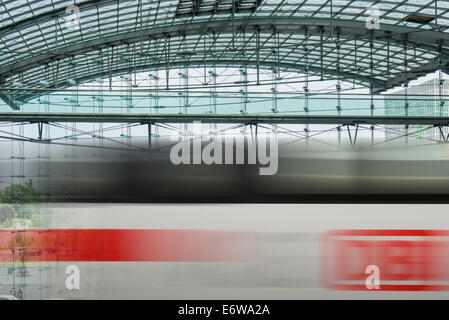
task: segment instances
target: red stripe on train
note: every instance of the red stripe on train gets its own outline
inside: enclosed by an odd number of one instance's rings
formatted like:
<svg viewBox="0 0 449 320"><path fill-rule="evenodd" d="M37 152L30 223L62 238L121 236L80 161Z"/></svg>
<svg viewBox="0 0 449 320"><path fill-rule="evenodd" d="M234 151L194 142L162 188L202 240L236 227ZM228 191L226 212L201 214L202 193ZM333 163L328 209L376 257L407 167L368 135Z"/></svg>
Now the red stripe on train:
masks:
<svg viewBox="0 0 449 320"><path fill-rule="evenodd" d="M241 240L248 237L248 234L237 232L209 230L180 230L124 229L35 229L18 231L10 230L0 230L0 261L21 261L19 260L32 261L164 261L170 262L183 261L221 261L244 260L248 252L239 252L235 239Z"/></svg>

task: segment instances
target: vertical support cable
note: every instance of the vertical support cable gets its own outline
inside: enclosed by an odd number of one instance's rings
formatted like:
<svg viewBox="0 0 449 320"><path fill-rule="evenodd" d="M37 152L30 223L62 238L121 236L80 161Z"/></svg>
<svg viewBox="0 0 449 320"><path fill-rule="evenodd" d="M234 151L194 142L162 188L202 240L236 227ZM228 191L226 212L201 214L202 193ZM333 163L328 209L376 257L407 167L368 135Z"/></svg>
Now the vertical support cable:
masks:
<svg viewBox="0 0 449 320"><path fill-rule="evenodd" d="M154 114L159 112L159 79L160 81L159 74L159 58L157 58L156 68L153 74L149 74L150 82L150 114L153 110ZM159 136L159 127L155 126L154 130L154 134L152 134L156 141L156 146L157 144L157 139ZM158 39L154 37L153 41L156 48L158 47Z"/></svg>
<svg viewBox="0 0 449 320"><path fill-rule="evenodd" d="M374 110L374 69L373 52L374 48L373 37L373 30L371 30L370 39L370 98L371 102L370 107L371 116L373 116ZM374 138L374 126L371 126L371 141L373 144Z"/></svg>
<svg viewBox="0 0 449 320"><path fill-rule="evenodd" d="M370 98L371 102L370 107L371 116L373 116L374 108L374 101L373 97L374 91L374 63L373 59L374 49L373 36L373 32L371 29L370 40Z"/></svg>
<svg viewBox="0 0 449 320"><path fill-rule="evenodd" d="M323 35L324 31L322 26L320 29L320 71L321 75L320 76L320 80L324 80L323 75L323 41Z"/></svg>
<svg viewBox="0 0 449 320"><path fill-rule="evenodd" d="M337 33L336 47L337 55L336 67L337 71L337 83L336 87L337 91L337 104L336 108L338 113L338 116L341 116L341 109L342 111L341 102L341 60L340 62L341 56L341 50L340 35L340 31L338 28Z"/></svg>
<svg viewBox="0 0 449 320"><path fill-rule="evenodd" d="M272 55L276 55L276 59L277 63L276 66L271 68L272 73L272 85L271 89L272 93L272 106L271 111L274 113L278 113L277 96L278 87L277 89L277 83L279 68L279 45L278 40L279 42L278 34L275 28L273 30L273 38L275 41L274 45L272 49Z"/></svg>
<svg viewBox="0 0 449 320"><path fill-rule="evenodd" d="M203 35L203 52L204 50L203 59L203 72L204 78L203 85L206 85L207 83L207 61L206 63L207 57L206 39L206 32L204 32Z"/></svg>
<svg viewBox="0 0 449 320"><path fill-rule="evenodd" d="M260 85L260 28L258 27L256 27L256 55L257 53L256 59L257 59L256 63L257 81L257 85Z"/></svg>
<svg viewBox="0 0 449 320"><path fill-rule="evenodd" d="M232 0L232 18L231 16L232 22L232 49L235 50L235 29L234 25L235 13L235 1L237 0Z"/></svg>
<svg viewBox="0 0 449 320"><path fill-rule="evenodd" d="M391 74L390 73L390 35L388 32L387 37L387 75Z"/></svg>
<svg viewBox="0 0 449 320"><path fill-rule="evenodd" d="M341 116L341 79L340 58L340 32L338 32L337 37L336 45L337 53L337 83L336 87L337 91L337 104L336 108L337 110L338 116ZM338 137L338 141L339 147L341 144L341 131L340 127L337 127Z"/></svg>
<svg viewBox="0 0 449 320"><path fill-rule="evenodd" d="M405 35L404 38L404 57L403 55L404 60L403 62L405 78L406 79L404 84L405 88L405 102L404 106L405 112L405 116L408 117L409 111L408 92L408 76L407 65L408 67L407 56L408 45L407 40L407 35ZM408 125L406 125L405 128L405 133L406 143L408 143Z"/></svg>
<svg viewBox="0 0 449 320"><path fill-rule="evenodd" d="M113 59L114 55L113 50L114 50L114 46L113 46L109 49L108 47L108 64L109 82L109 90L112 91L112 73ZM111 52L111 53L109 52L110 50Z"/></svg>
<svg viewBox="0 0 449 320"><path fill-rule="evenodd" d="M308 88L309 80L309 58L308 49L309 51L308 44L308 30L309 29L305 28L305 43L304 47L305 57L305 83L304 87L305 101L304 107L305 115L308 116L309 114L309 86ZM308 143L309 139L309 125L307 122L304 129L306 136L306 143Z"/></svg>
<svg viewBox="0 0 449 320"><path fill-rule="evenodd" d="M240 110L241 114L246 114L247 112L247 105L248 83L248 74L246 60L245 62L246 53L243 47L243 45L240 53L242 57L243 64L239 70L240 74L241 87L240 91L241 95L241 106ZM245 34L244 30L241 30L242 42L243 43L245 43ZM246 126L245 125L244 130L246 130Z"/></svg>
<svg viewBox="0 0 449 320"><path fill-rule="evenodd" d="M166 73L166 90L169 90L169 58L171 41L169 35L166 35L166 40L167 44L165 48L165 55Z"/></svg>
<svg viewBox="0 0 449 320"><path fill-rule="evenodd" d="M212 43L212 47L210 49L212 50L212 54L211 54L213 62L212 65L212 70L209 70L209 75L210 95L210 113L215 114L217 113L217 75L216 62L217 62L215 50L216 48L216 38L215 31L213 31ZM217 131L217 123L213 123L210 128L214 133L214 135Z"/></svg>
<svg viewBox="0 0 449 320"><path fill-rule="evenodd" d="M438 31L439 30L438 23L438 0L435 0L434 3L435 4L434 9L435 9L434 16L434 30Z"/></svg>
<svg viewBox="0 0 449 320"><path fill-rule="evenodd" d="M440 116L444 115L443 114L443 109L444 103L442 99L442 87L444 82L442 78L442 56L441 58L442 52L442 41L440 41L438 47L438 64L439 84L439 92L440 112Z"/></svg>
<svg viewBox="0 0 449 320"><path fill-rule="evenodd" d="M334 1L330 0L330 21L331 19L330 23L331 35L331 40L333 40L333 2Z"/></svg>
<svg viewBox="0 0 449 320"><path fill-rule="evenodd" d="M357 40L358 39L354 38L354 74L357 74L358 73L357 66ZM355 88L355 78L353 78L353 88Z"/></svg>

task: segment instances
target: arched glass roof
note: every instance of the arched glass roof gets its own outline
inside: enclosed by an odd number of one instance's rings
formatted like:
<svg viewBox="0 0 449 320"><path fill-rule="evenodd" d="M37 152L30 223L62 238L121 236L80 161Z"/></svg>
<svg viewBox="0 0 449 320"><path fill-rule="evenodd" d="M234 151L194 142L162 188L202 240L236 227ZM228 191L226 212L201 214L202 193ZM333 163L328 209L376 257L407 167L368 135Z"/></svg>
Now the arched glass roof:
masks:
<svg viewBox="0 0 449 320"><path fill-rule="evenodd" d="M327 79L353 80L375 92L380 92L439 69L449 69L449 2L440 0L396 0L376 1L354 0L127 0L86 0L82 1L56 0L5 0L0 5L0 85L5 88L21 88L20 94L15 96L16 100L28 101L47 89L65 88L100 77L106 78L134 72L208 65L230 67L278 68L282 71L306 72ZM8 94L2 94L1 98L13 107L14 103ZM79 24L74 23L74 16L79 11ZM379 26L374 25L378 18Z"/></svg>

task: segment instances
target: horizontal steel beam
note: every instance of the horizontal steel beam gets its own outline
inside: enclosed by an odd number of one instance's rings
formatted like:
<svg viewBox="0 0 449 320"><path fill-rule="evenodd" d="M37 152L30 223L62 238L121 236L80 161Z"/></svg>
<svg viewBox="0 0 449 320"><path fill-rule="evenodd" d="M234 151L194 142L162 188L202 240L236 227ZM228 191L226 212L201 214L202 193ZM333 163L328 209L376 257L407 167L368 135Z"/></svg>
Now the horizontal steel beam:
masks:
<svg viewBox="0 0 449 320"><path fill-rule="evenodd" d="M227 115L219 114L136 114L104 113L37 113L15 112L2 112L0 115L0 122L27 122L32 123L67 122L90 123L185 123L197 121L205 123L231 123L254 124L262 123L269 124L317 124L340 125L354 125L358 124L381 125L420 125L445 126L449 125L449 117L411 116L345 116L325 115L305 116L307 115L253 114L242 115L240 114L231 114Z"/></svg>

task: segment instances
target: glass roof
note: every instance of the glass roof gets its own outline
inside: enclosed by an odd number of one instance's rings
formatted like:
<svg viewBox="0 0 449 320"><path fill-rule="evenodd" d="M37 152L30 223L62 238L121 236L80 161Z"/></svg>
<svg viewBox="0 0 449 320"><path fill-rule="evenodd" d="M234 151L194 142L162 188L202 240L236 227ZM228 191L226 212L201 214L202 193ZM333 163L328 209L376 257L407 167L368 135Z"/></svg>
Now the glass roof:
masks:
<svg viewBox="0 0 449 320"><path fill-rule="evenodd" d="M449 1L405 0L370 1L362 0L119 0L74 0L3 0L0 4L0 85L5 88L23 88L15 100L29 101L42 93L41 89L65 88L97 78L106 78L135 72L208 65L230 67L278 68L282 71L306 72L327 79L350 80L379 92L439 69L446 70L449 59ZM0 97L9 104L13 104L9 96L4 94ZM379 26L373 26L378 18ZM79 9L79 24L76 17Z"/></svg>

